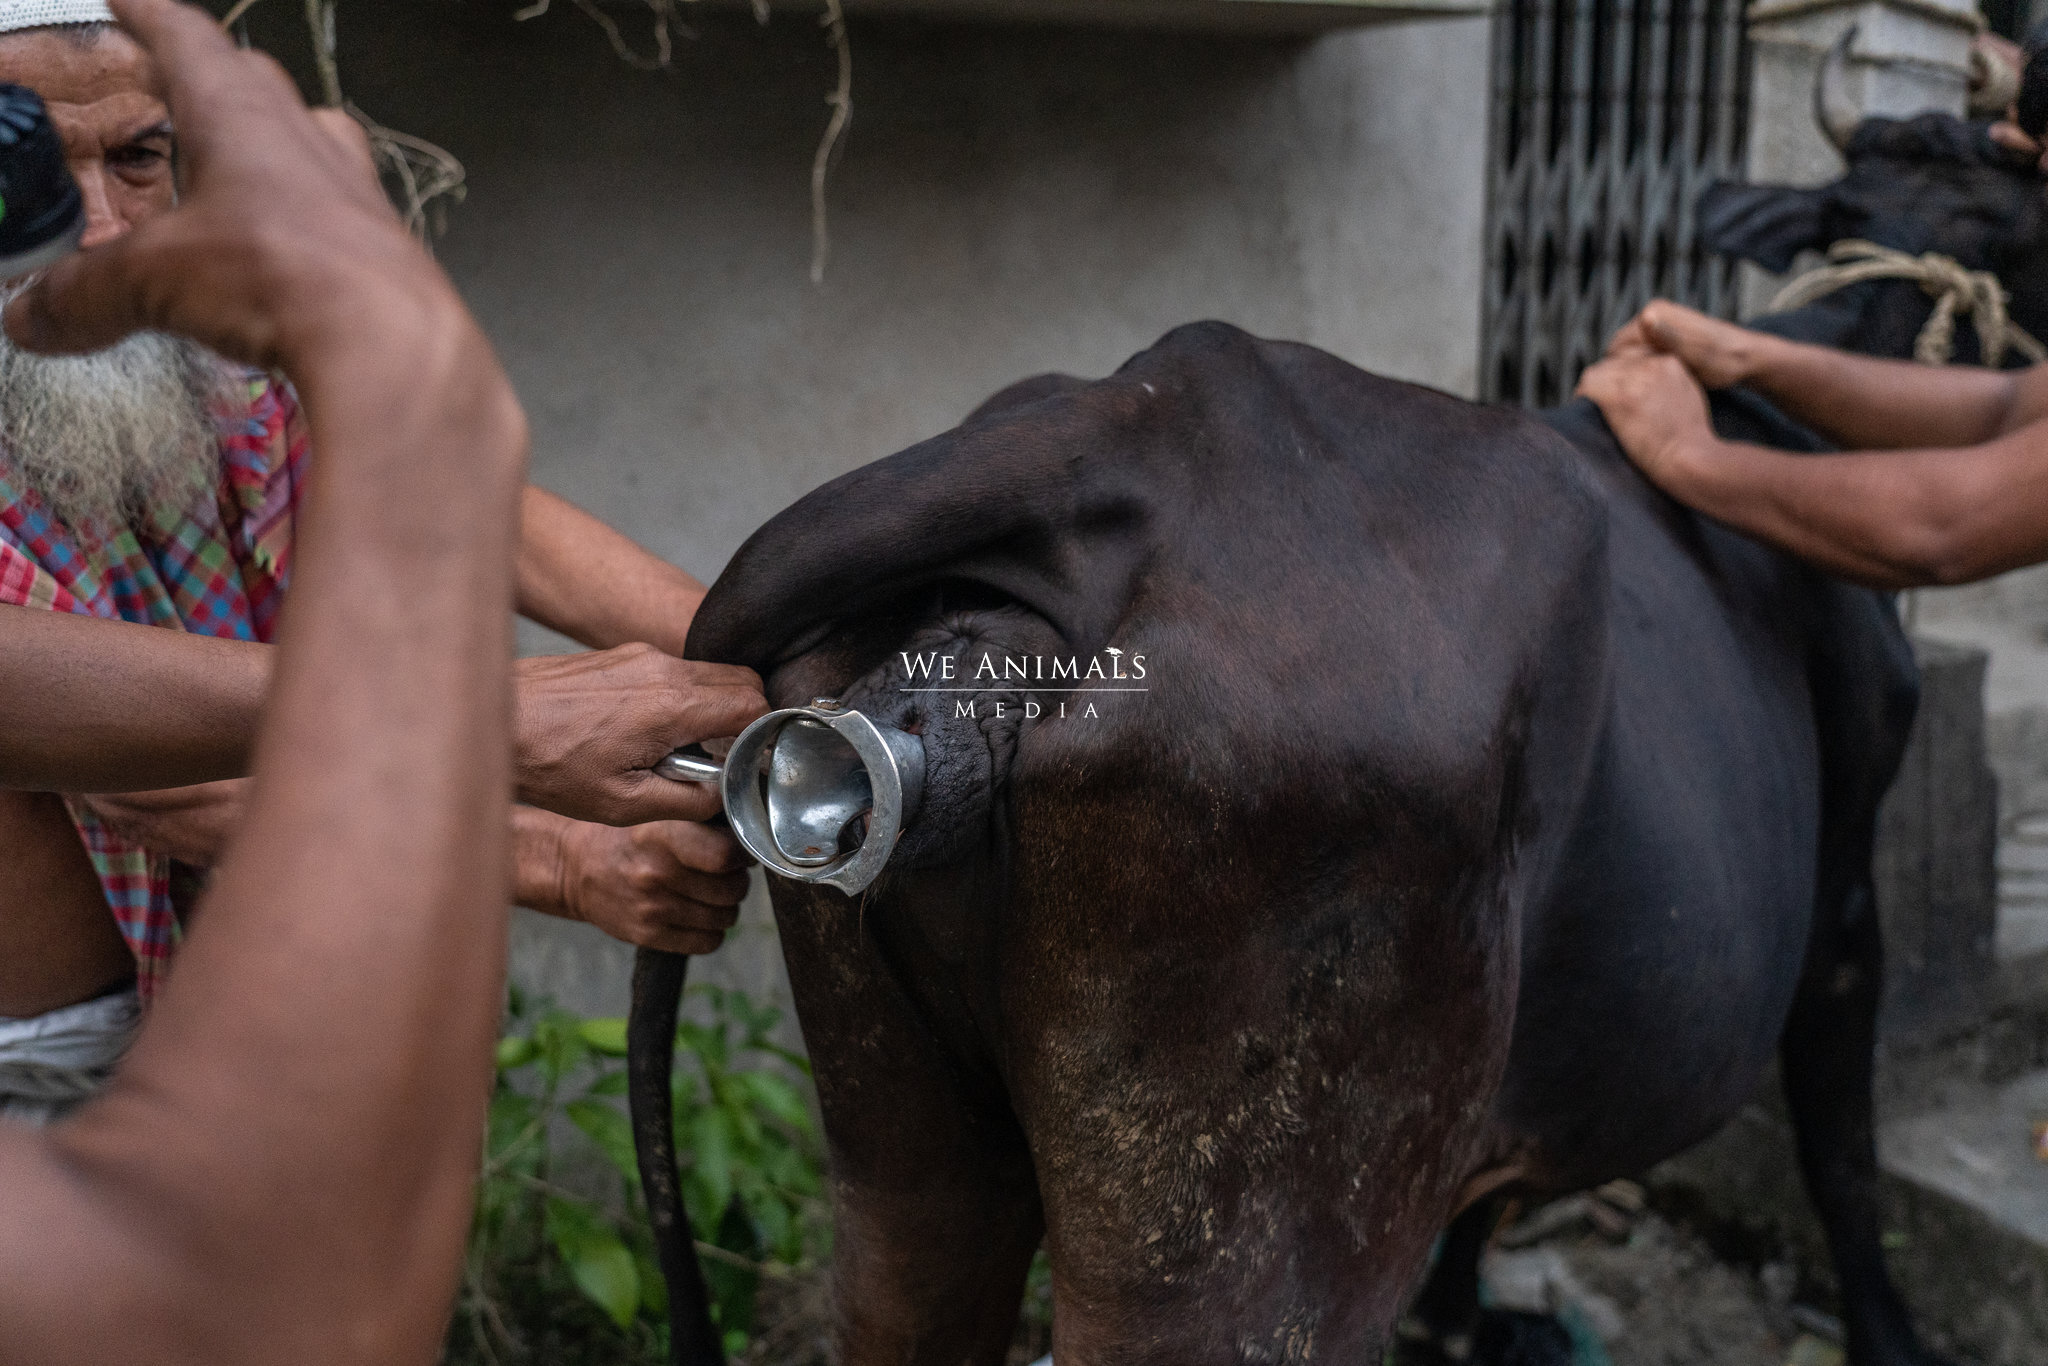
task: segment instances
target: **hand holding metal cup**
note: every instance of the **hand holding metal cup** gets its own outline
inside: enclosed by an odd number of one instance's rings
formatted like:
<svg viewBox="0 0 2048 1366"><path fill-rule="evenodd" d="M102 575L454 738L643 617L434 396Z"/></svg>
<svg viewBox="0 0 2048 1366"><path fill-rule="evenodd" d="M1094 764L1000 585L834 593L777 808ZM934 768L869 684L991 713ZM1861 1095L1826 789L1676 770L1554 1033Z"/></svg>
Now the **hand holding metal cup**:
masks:
<svg viewBox="0 0 2048 1366"><path fill-rule="evenodd" d="M915 815L922 793L925 757L920 737L877 721L832 699L818 699L808 706L772 711L753 722L736 739L722 762L695 745L674 751L655 766L654 772L673 781L718 782L729 825L742 845L770 871L795 880L830 885L850 895L870 886L886 864L903 828Z"/></svg>

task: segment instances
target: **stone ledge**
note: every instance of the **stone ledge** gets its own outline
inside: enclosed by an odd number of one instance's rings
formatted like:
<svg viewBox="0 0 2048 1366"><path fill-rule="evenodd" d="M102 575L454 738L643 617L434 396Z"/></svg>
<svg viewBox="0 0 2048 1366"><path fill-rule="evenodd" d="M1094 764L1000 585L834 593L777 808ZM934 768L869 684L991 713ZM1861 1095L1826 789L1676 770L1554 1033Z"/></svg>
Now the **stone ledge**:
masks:
<svg viewBox="0 0 2048 1366"><path fill-rule="evenodd" d="M2036 1071L1999 1087L1952 1082L1938 1108L1884 1119L1879 1130L1883 1219L1888 1261L1900 1288L1931 1344L1993 1366L2036 1366L2048 1358L2048 1166L2030 1156L2031 1123L2048 1117L2048 1071ZM1823 1236L1800 1183L1789 1122L1774 1079L1719 1135L1654 1170L1647 1181L1659 1202L1709 1230L1731 1255L1763 1261L1786 1248L1800 1265L1803 1282L1831 1298L1834 1282Z"/></svg>
<svg viewBox="0 0 2048 1366"><path fill-rule="evenodd" d="M1998 789L1986 755L1984 686L1988 655L1983 649L1920 637L1913 642L1921 673L1921 701L1901 767L1879 814L1874 869L1885 951L1885 998L1882 1029L1887 1041L1926 1043L1962 1032L1983 1020L1993 1005L1997 916Z"/></svg>

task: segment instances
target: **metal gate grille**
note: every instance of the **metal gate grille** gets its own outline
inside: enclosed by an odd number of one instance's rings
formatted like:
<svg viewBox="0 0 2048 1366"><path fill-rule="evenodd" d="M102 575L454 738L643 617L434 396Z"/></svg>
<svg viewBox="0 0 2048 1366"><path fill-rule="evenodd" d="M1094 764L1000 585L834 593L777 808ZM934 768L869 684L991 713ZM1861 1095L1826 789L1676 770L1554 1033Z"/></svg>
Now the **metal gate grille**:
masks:
<svg viewBox="0 0 2048 1366"><path fill-rule="evenodd" d="M1747 68L1740 0L1509 0L1499 9L1494 29L1488 225L1481 378L1484 397L1540 407L1560 402L1615 329L1650 297L1669 297L1724 316L1733 316L1736 294L1733 264L1701 252L1694 233L1694 204L1708 182L1740 171L1747 110Z"/></svg>

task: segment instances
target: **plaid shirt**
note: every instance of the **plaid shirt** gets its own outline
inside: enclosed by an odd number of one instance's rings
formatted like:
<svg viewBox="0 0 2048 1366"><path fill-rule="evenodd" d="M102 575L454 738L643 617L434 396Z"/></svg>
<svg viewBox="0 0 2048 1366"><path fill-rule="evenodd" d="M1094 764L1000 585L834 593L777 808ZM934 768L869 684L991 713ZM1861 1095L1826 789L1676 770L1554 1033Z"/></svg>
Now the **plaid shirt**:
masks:
<svg viewBox="0 0 2048 1366"><path fill-rule="evenodd" d="M269 642L288 579L292 532L308 443L296 397L283 381L244 371L214 414L220 440L221 482L184 509L152 508L143 525L73 531L52 518L0 449L0 602L130 621L234 639ZM171 892L172 860L125 840L102 823L74 797L68 805L117 922L137 961L138 990L146 1000L160 984L179 933Z"/></svg>

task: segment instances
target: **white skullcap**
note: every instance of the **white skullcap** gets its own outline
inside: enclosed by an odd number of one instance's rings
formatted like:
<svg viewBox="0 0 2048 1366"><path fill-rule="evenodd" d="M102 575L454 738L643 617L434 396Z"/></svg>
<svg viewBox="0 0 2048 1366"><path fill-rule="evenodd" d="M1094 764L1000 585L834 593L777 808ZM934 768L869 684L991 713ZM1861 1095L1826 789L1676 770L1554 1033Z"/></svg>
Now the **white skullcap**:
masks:
<svg viewBox="0 0 2048 1366"><path fill-rule="evenodd" d="M114 17L104 0L0 0L0 33L51 26L108 23L114 22Z"/></svg>

